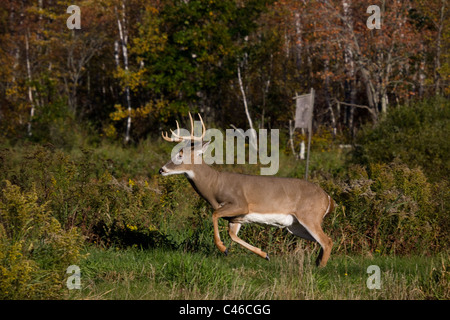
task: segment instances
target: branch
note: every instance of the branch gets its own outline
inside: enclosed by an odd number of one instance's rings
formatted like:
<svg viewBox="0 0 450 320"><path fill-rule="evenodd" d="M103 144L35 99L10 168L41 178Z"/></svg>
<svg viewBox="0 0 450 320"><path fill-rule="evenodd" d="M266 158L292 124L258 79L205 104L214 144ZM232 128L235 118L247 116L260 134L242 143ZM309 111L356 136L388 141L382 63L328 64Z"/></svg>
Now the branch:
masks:
<svg viewBox="0 0 450 320"><path fill-rule="evenodd" d="M338 104L354 107L365 109L369 111L372 115L376 115L375 111L371 108L365 105L361 105L349 103L343 102L340 101L335 98L334 97L333 101Z"/></svg>

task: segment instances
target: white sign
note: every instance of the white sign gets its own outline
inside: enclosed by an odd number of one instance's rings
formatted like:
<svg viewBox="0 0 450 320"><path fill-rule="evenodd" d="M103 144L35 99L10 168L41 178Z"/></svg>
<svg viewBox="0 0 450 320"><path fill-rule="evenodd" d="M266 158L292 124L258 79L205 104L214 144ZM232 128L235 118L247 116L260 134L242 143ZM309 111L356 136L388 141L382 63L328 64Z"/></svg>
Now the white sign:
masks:
<svg viewBox="0 0 450 320"><path fill-rule="evenodd" d="M298 96L294 98L296 101L295 127L296 128L306 128L310 130L312 125L313 105L313 94L305 94L307 95Z"/></svg>

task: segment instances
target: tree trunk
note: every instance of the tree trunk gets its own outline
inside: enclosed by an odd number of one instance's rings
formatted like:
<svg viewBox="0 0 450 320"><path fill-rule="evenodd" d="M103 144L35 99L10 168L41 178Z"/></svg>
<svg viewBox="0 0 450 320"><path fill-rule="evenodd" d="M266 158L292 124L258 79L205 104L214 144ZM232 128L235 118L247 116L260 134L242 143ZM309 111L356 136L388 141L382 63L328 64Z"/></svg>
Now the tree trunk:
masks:
<svg viewBox="0 0 450 320"><path fill-rule="evenodd" d="M366 89L367 98L369 106L371 113L373 123L376 123L378 120L378 101L373 83L372 83L369 72L364 67L360 66L361 68L361 73Z"/></svg>
<svg viewBox="0 0 450 320"><path fill-rule="evenodd" d="M336 135L336 130L337 132L336 125L336 120L333 109L332 108L331 99L329 89L329 78L328 74L329 68L329 61L327 58L324 63L325 65L325 75L326 73L324 86L325 88L325 98L327 107L330 112L331 121L333 136L334 138Z"/></svg>
<svg viewBox="0 0 450 320"><path fill-rule="evenodd" d="M119 33L120 41L121 39L123 57L124 61L124 69L127 73L129 69L128 66L128 55L127 51L128 33L126 29L126 19L125 4L126 3L122 2L122 23L116 8L117 18ZM125 93L127 105L127 109L128 115L127 119L126 132L124 140L125 143L128 143L130 139L131 121L131 99L129 87L127 84L125 88Z"/></svg>
<svg viewBox="0 0 450 320"><path fill-rule="evenodd" d="M305 158L305 153L306 149L305 142L302 138L302 142L301 140L300 144L299 159L304 160ZM306 135L305 134L305 130L303 127L301 130L302 136Z"/></svg>
<svg viewBox="0 0 450 320"><path fill-rule="evenodd" d="M442 34L444 23L444 16L446 4L446 0L442 0L442 4L441 8L440 17L438 28L438 31L436 43L436 49L435 64L434 73L435 91L435 95L439 95L440 93L440 85L441 81L440 72L441 65L440 61L441 57L441 48Z"/></svg>
<svg viewBox="0 0 450 320"><path fill-rule="evenodd" d="M425 74L426 56L424 51L423 53L423 57L420 63L419 72L419 97L422 98L424 93L424 88L426 75Z"/></svg>
<svg viewBox="0 0 450 320"><path fill-rule="evenodd" d="M296 51L296 62L297 70L301 70L302 65L301 56L302 47L301 26L300 13L296 11L295 16L295 21L296 41L296 47L295 45Z"/></svg>
<svg viewBox="0 0 450 320"><path fill-rule="evenodd" d="M116 39L116 41L114 41L114 56L116 64L117 69L120 65L119 51L120 47L119 48L119 43Z"/></svg>
<svg viewBox="0 0 450 320"><path fill-rule="evenodd" d="M239 63L238 64L238 70L237 68L238 76L238 81L243 100L244 105L245 113L247 117L251 131L252 140L249 144L255 149L253 150L258 150L257 145L257 141L256 132L254 129L252 120L249 112L246 95L245 92L241 76L241 73Z"/></svg>
<svg viewBox="0 0 450 320"><path fill-rule="evenodd" d="M31 123L34 116L35 111L35 107L33 98L32 87L31 80L32 82L31 68L29 56L29 46L28 31L25 36L25 43L26 57L27 79L29 83L28 86L28 97L31 107L30 112L30 116L27 127L27 132L28 136L32 136L32 123Z"/></svg>
<svg viewBox="0 0 450 320"><path fill-rule="evenodd" d="M355 64L353 56L353 52L349 44L346 44L344 51L344 62L346 67L345 96L345 102L351 104L346 108L345 115L345 121L352 136L353 137L354 126L353 122L354 108L353 104L355 104L356 90L354 81L355 75ZM350 13L351 1L349 0L343 0L342 3L345 23L350 32L353 33L353 22L351 18L351 11Z"/></svg>
<svg viewBox="0 0 450 320"><path fill-rule="evenodd" d="M388 98L387 94L384 89L383 92L381 94L381 108L382 116L385 117L387 113L388 102Z"/></svg>
<svg viewBox="0 0 450 320"><path fill-rule="evenodd" d="M295 129L292 123L294 121L290 120L289 121L289 145L291 149L291 151L294 157L297 158L297 156L295 150L293 137L294 135L294 131Z"/></svg>

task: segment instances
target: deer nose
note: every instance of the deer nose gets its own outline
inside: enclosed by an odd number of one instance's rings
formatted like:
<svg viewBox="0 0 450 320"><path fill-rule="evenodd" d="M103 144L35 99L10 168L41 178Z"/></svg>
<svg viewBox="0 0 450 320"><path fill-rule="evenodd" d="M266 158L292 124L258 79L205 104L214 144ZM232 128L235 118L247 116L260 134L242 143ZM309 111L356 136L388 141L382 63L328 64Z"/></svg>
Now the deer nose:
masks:
<svg viewBox="0 0 450 320"><path fill-rule="evenodd" d="M160 174L162 174L164 172L163 168L160 168L159 173Z"/></svg>

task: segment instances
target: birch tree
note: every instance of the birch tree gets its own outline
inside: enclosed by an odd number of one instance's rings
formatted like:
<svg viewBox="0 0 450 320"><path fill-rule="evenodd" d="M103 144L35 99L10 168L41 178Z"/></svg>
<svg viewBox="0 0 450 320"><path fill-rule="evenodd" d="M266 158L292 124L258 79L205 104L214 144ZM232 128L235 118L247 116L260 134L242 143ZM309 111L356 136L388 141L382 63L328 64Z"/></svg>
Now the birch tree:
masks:
<svg viewBox="0 0 450 320"><path fill-rule="evenodd" d="M244 106L244 110L249 124L251 137L250 142L251 147L255 150L258 150L257 145L257 140L256 131L254 128L252 119L249 112L247 99L241 75L241 67L239 63L238 62L237 72L239 88L242 95L242 98Z"/></svg>
<svg viewBox="0 0 450 320"><path fill-rule="evenodd" d="M127 50L128 42L128 33L126 17L126 13L125 0L123 0L121 4L122 9L120 13L116 6L115 9L118 28L121 47L122 51L124 68L125 73L129 73L128 56L128 48ZM126 124L126 131L124 141L126 143L128 143L130 139L131 121L131 117L132 111L131 102L130 89L128 83L125 86L125 95L127 106L127 110L128 114Z"/></svg>

